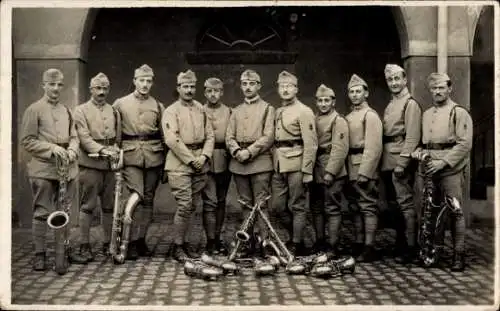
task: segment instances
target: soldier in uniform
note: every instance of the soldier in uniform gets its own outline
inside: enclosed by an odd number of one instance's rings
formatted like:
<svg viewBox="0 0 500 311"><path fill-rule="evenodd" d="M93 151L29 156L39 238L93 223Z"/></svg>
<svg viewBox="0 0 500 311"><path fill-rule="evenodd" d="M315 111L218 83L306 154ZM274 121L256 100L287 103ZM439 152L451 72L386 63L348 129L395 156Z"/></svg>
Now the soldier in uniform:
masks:
<svg viewBox="0 0 500 311"><path fill-rule="evenodd" d="M278 92L283 104L277 109L275 121L275 136L273 158L274 173L272 179L273 206L274 212L278 214L285 225L291 239L287 243L290 251L296 255L304 254L303 233L307 218L307 187L313 180L313 173L318 145L315 116L312 110L297 99L298 85L297 77L286 71L282 71L278 77Z"/></svg>
<svg viewBox="0 0 500 311"><path fill-rule="evenodd" d="M259 97L259 92L261 85L261 80L259 74L252 70L245 70L240 76L241 86L245 101L233 109L226 134L226 145L232 157L230 162L229 169L233 175L239 199L253 206L259 200L269 195L272 170L272 157L270 149L274 138L274 121L275 108ZM257 228L262 239L266 239L268 234L267 229L260 217L257 217ZM247 250L249 254L255 250L255 241L252 236L251 245ZM248 217L249 211L246 207L242 207L244 218ZM267 215L268 213L267 204L263 204L261 210ZM253 233L253 227L249 231Z"/></svg>
<svg viewBox="0 0 500 311"><path fill-rule="evenodd" d="M346 180L347 174L345 163L349 148L349 131L346 119L340 115L335 109L335 94L333 90L322 84L318 88L316 92L316 103L319 113L316 119L316 126L318 138L318 145L317 157L314 170L314 183L311 187L311 208L316 236L316 242L312 249L316 252L326 251L334 255L342 218L341 213L341 207L342 191ZM325 221L327 223L329 242L325 242Z"/></svg>
<svg viewBox="0 0 500 311"><path fill-rule="evenodd" d="M90 84L91 99L85 103L76 107L74 111L75 124L80 143L79 158L80 210L79 218L80 240L80 246L77 251L90 262L94 257L89 242L89 236L93 213L97 206L98 200L100 198L102 214L102 224L104 235L103 253L107 253L109 248L113 218L114 194L114 186L115 182L114 173L110 169L109 159L101 158L96 159L90 158L87 154L96 153L115 158L119 157L119 149L117 145L119 138L119 130L120 120L113 108L106 100L110 86L109 78L104 73L100 73L91 79Z"/></svg>
<svg viewBox="0 0 500 311"><path fill-rule="evenodd" d="M131 227L130 243L127 253L127 259L135 260L140 256L151 256L151 252L147 247L145 239L149 226L152 220L153 205L156 189L160 181L165 158L160 125L162 113L164 109L162 104L149 94L153 83L154 74L152 68L145 64L135 70L133 82L135 86L135 91L114 101L113 106L120 115L121 123L121 141L124 154L124 166L123 170L124 182L130 193L125 205L125 209L134 209L134 220Z"/></svg>
<svg viewBox="0 0 500 311"><path fill-rule="evenodd" d="M204 106L194 99L197 79L193 71L188 70L177 75L177 91L180 98L167 108L162 119L162 125L165 137L165 142L169 149L166 159L165 168L171 188L177 204L177 208L174 218L174 246L172 250L173 258L182 263L193 256L185 239L191 217L197 207L202 205L202 191L205 186L214 147L214 135L212 123L206 115Z"/></svg>
<svg viewBox="0 0 500 311"><path fill-rule="evenodd" d="M420 143L421 133L421 121L422 111L420 105L412 97L408 90L405 70L398 65L387 64L384 71L386 81L393 98L385 109L383 121L384 131L383 142L384 146L381 167L381 175L386 191L387 204L397 208L392 211L398 215L402 213L403 219L395 222L397 235L396 242L396 254L395 261L401 263L409 263L415 258L415 213L414 192L413 188L414 182L415 166L410 164L409 157L401 157L400 154L411 154Z"/></svg>
<svg viewBox="0 0 500 311"><path fill-rule="evenodd" d="M33 264L33 270L42 271L46 269L46 244L47 220L50 214L56 210L56 199L59 189L59 177L57 171L56 160L69 166L69 173L66 192L67 200L71 201L76 193L76 179L78 171L77 162L79 143L71 112L60 100L60 93L64 85L64 76L60 70L51 68L44 72L42 78L43 97L29 106L23 116L21 138L21 143L24 148L31 156L27 169L33 197L32 233L35 253ZM85 263L88 259L81 256L73 256L73 263Z"/></svg>
<svg viewBox="0 0 500 311"><path fill-rule="evenodd" d="M383 129L381 120L377 113L367 104L368 92L368 84L361 78L354 73L348 84L348 96L353 106L352 110L346 117L349 128L349 152L348 156L349 188L348 200L350 201L350 207L354 209L354 219L356 230L356 241L353 247L353 253L358 256L357 261L368 262L375 260L375 254L373 246L378 222L378 180L379 176L378 169L383 147L382 143Z"/></svg>
<svg viewBox="0 0 500 311"><path fill-rule="evenodd" d="M432 73L428 78L428 84L433 101L433 105L424 112L422 119L422 137L423 151L429 153L432 159L425 173L432 174L434 184L442 195L448 195L457 199L462 207L464 186L464 171L468 162L468 157L472 147L473 133L473 126L472 119L468 111L460 106L449 97L452 90L452 82L446 73ZM465 249L465 222L462 210L451 215L451 228L454 250L453 260L451 266L451 271L463 271L465 267L464 253ZM419 171L418 184L421 190L423 185L422 171ZM438 242L438 249L443 247L444 231Z"/></svg>
<svg viewBox="0 0 500 311"><path fill-rule="evenodd" d="M204 206L203 209L203 221L207 237L207 245L206 249L209 254L220 254L227 255L227 250L221 238L221 233L224 221L226 208L226 196L228 191L231 175L228 169L228 156L226 148L225 139L226 131L231 113L231 109L222 103L221 98L223 94L223 84L220 79L212 77L206 80L204 84L205 89L204 94L206 99L205 110L208 118L212 123L215 140L213 153L209 171L207 175L207 182L202 194Z"/></svg>

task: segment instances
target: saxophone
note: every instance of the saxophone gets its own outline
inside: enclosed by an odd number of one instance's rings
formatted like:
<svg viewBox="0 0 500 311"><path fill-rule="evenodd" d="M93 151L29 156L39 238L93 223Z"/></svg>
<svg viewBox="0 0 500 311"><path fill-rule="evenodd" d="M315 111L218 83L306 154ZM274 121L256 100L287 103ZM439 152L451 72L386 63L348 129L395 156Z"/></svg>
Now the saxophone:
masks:
<svg viewBox="0 0 500 311"><path fill-rule="evenodd" d="M401 155L403 156L410 157L419 161L420 169L423 174L424 183L422 191L421 210L422 217L420 221L418 240L420 248L419 257L424 267L430 267L437 263L442 247L439 242L439 238L444 234L445 224L443 220L449 210L452 214L463 214L459 201L456 198L446 195L441 202L437 202L436 197L436 186L431 175L426 173L426 168L432 159L430 154L420 151L416 151L409 155Z"/></svg>
<svg viewBox="0 0 500 311"><path fill-rule="evenodd" d="M113 219L112 226L109 249L109 253L113 259L114 263L124 263L125 257L120 251L120 246L122 238L123 214L124 214L123 207L121 200L123 184L123 176L121 170L123 166L123 151L121 148L117 159L113 159L107 156L95 153L87 155L91 158L103 157L108 159L112 171L114 171L115 177L114 202L113 211Z"/></svg>
<svg viewBox="0 0 500 311"><path fill-rule="evenodd" d="M69 163L62 159L56 157L56 166L58 177L59 186L58 193L58 206L57 210L51 213L47 219L47 223L50 228L54 230L55 246L55 271L60 275L64 275L67 271L69 264L68 256L69 254L69 229L68 225L70 220L70 207L71 203L70 198L67 198L67 187L69 175Z"/></svg>

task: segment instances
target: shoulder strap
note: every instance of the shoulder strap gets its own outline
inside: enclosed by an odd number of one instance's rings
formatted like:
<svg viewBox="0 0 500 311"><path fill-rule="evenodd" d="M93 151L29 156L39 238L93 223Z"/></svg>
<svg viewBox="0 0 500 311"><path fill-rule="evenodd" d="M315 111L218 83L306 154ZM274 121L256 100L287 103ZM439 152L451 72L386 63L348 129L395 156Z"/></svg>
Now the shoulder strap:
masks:
<svg viewBox="0 0 500 311"><path fill-rule="evenodd" d="M337 114L333 120L330 125L329 132L331 133L333 129L335 126L337 118L339 115Z"/></svg>
<svg viewBox="0 0 500 311"><path fill-rule="evenodd" d="M65 108L68 114L69 120L69 128L68 135L71 136L71 129L73 126L73 118L70 110L67 106L63 104L63 105Z"/></svg>
<svg viewBox="0 0 500 311"><path fill-rule="evenodd" d="M269 110L269 106L271 105L267 104L264 114L262 122L262 128L261 132L262 134L260 135L263 135L265 127L265 125L267 118Z"/></svg>
<svg viewBox="0 0 500 311"><path fill-rule="evenodd" d="M405 120L405 117L407 108L410 101L411 100L413 100L419 107L421 111L422 112L423 112L422 107L419 102L415 100L412 96L410 96L405 103L405 104L402 111L401 119L403 122L404 124ZM404 135L406 134L406 127L404 127L405 132Z"/></svg>

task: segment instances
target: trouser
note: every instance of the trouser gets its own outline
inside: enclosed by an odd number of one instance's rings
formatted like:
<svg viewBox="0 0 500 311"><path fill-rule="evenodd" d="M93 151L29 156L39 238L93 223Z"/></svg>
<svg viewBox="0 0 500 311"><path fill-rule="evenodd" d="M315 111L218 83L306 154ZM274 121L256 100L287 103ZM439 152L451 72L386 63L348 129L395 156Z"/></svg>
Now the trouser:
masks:
<svg viewBox="0 0 500 311"><path fill-rule="evenodd" d="M378 195L379 197L378 188L378 180L370 180L362 185L360 185L356 180L351 180L346 191L350 209L354 216L354 223L356 231L356 243L363 243L366 245L373 245L375 239L375 235L378 223Z"/></svg>
<svg viewBox="0 0 500 311"><path fill-rule="evenodd" d="M259 173L246 175L234 174L234 179L239 199L252 206L256 204L260 200L268 196L270 187L271 172L263 172ZM256 229L263 240L267 239L269 235L268 229L258 212L255 216L257 227ZM251 211L247 206L241 206L244 219L247 219ZM268 214L267 201L260 207L263 213L269 220ZM253 233L254 226L251 226L249 234Z"/></svg>
<svg viewBox="0 0 500 311"><path fill-rule="evenodd" d="M203 206L203 223L206 234L208 240L213 239L219 239L221 234L222 229L224 222L226 207L226 198L229 186L231 175L229 171L227 171L220 173L208 173L206 184L202 192Z"/></svg>
<svg viewBox="0 0 500 311"><path fill-rule="evenodd" d="M152 221L153 207L155 193L159 183L163 169L163 165L150 168L142 168L134 166L128 166L123 169L123 176L125 185L130 192L134 192L138 194L140 198L140 202L134 211L133 216L134 221L131 226L131 233L130 240L132 242L145 237Z"/></svg>
<svg viewBox="0 0 500 311"><path fill-rule="evenodd" d="M446 195L457 199L462 208L463 196L464 180L463 170L455 174L443 177L433 177L433 183L436 191L434 203L440 205ZM455 251L462 252L465 250L465 221L462 209L461 208L455 213L453 213L447 208L443 219L443 223L448 217L451 223L451 232ZM437 246L442 248L444 244L444 226L442 231L440 229L437 239ZM417 186L421 194L423 189L424 181L423 177L419 175L417 178ZM422 220L422 211L419 209L418 214L419 224ZM421 198L422 202L425 198Z"/></svg>
<svg viewBox="0 0 500 311"><path fill-rule="evenodd" d="M337 242L342 218L341 213L341 207L342 193L345 183L345 178L334 180L330 186L322 183L315 183L310 186L310 198L311 202L310 206L312 214L316 237L316 241L320 241L324 240L325 226L325 219L328 226L329 245L334 246Z"/></svg>
<svg viewBox="0 0 500 311"><path fill-rule="evenodd" d="M168 178L172 191L172 192L177 204L177 208L174 217L174 243L177 245L182 245L187 239L187 231L191 218L197 207L202 205L202 197L201 193L206 184L207 174L199 174L183 175L168 173Z"/></svg>
<svg viewBox="0 0 500 311"><path fill-rule="evenodd" d="M47 228L47 220L50 214L55 211L60 209L58 205L59 182L57 180L53 180L40 178L29 178L33 199L32 235L35 253L41 253L46 251L46 247L45 243ZM65 200L72 202L74 197L76 194L76 182L74 179L67 182Z"/></svg>
<svg viewBox="0 0 500 311"><path fill-rule="evenodd" d="M306 195L307 187L303 182L303 173L299 171L297 172L277 173L275 172L272 177L273 212L284 226L288 232L290 237L294 243L302 243L303 233L305 228L307 219L307 202Z"/></svg>
<svg viewBox="0 0 500 311"><path fill-rule="evenodd" d="M102 215L101 221L104 234L104 242L110 243L111 230L113 219L114 197L114 191L115 181L114 172L106 170L101 170L90 168L80 167L79 183L80 187L80 208L79 219L80 243L83 244L89 243L89 236L93 212L97 207L98 199L100 199Z"/></svg>
<svg viewBox="0 0 500 311"><path fill-rule="evenodd" d="M414 172L406 172L404 176L400 178L396 177L393 171L382 171L381 176L384 184L387 203L391 212L395 217L394 226L399 239L404 237L409 247L416 245L415 244L415 221L416 213L415 208L413 184L414 182Z"/></svg>

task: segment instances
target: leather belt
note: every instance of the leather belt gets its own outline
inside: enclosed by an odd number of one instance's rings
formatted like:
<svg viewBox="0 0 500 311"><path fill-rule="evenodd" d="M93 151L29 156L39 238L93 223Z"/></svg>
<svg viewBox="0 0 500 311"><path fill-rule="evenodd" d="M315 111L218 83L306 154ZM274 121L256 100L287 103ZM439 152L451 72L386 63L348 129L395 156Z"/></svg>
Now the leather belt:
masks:
<svg viewBox="0 0 500 311"><path fill-rule="evenodd" d="M203 148L204 147L204 143L197 143L193 144L185 144L188 149L193 150L198 150Z"/></svg>
<svg viewBox="0 0 500 311"><path fill-rule="evenodd" d="M302 139L298 139L296 140L290 140L276 141L274 142L274 146L277 148L288 147L301 146L303 145L303 141Z"/></svg>
<svg viewBox="0 0 500 311"><path fill-rule="evenodd" d="M226 149L226 144L223 142L221 142L217 143L217 141L214 145L214 149Z"/></svg>
<svg viewBox="0 0 500 311"><path fill-rule="evenodd" d="M328 147L318 147L318 152L317 150L318 155L326 154L330 154L331 150L331 146L326 146Z"/></svg>
<svg viewBox="0 0 500 311"><path fill-rule="evenodd" d="M237 142L240 148L244 149L247 148L253 144L255 142Z"/></svg>
<svg viewBox="0 0 500 311"><path fill-rule="evenodd" d="M59 147L65 148L65 149L69 147L69 143L56 143L56 145L61 146Z"/></svg>
<svg viewBox="0 0 500 311"><path fill-rule="evenodd" d="M160 133L158 132L154 132L156 133L141 135L134 135L122 134L122 139L125 140L135 140L142 141L157 140L161 140L162 138Z"/></svg>
<svg viewBox="0 0 500 311"><path fill-rule="evenodd" d="M348 154L350 155L361 154L364 152L364 147L360 147L358 148L349 148Z"/></svg>
<svg viewBox="0 0 500 311"><path fill-rule="evenodd" d="M383 138L383 142L384 144L396 142L406 139L404 135L386 136L384 134Z"/></svg>
<svg viewBox="0 0 500 311"><path fill-rule="evenodd" d="M110 146L115 144L116 140L116 138L109 138L105 139L95 139L96 142L100 144Z"/></svg>
<svg viewBox="0 0 500 311"><path fill-rule="evenodd" d="M444 150L453 148L456 144L455 142L451 143L432 143L424 144L424 148L426 149L433 150Z"/></svg>

